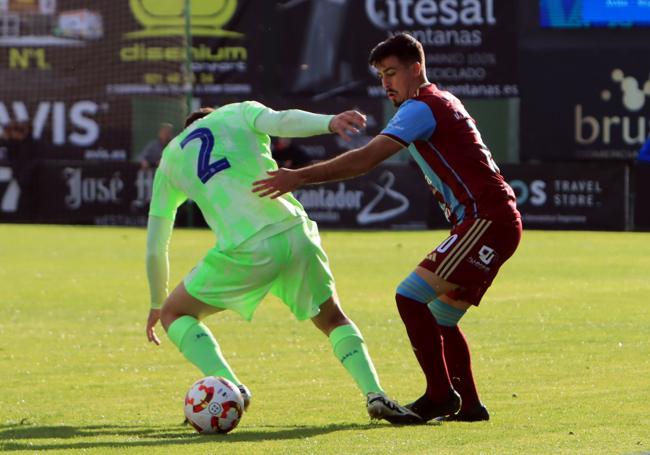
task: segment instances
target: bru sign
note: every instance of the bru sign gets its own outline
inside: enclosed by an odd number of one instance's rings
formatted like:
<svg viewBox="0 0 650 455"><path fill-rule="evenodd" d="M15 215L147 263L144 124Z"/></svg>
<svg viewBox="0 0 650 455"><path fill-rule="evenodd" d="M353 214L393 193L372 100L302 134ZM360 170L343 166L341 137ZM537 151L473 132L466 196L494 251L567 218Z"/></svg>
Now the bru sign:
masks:
<svg viewBox="0 0 650 455"><path fill-rule="evenodd" d="M650 134L650 69L644 51L578 51L573 50L548 53L527 51L522 58L522 97L527 101L521 105L522 112L521 145L523 158L546 161L555 160L633 159Z"/></svg>
<svg viewBox="0 0 650 455"><path fill-rule="evenodd" d="M631 146L635 150L641 147L650 133L650 109L646 108L646 102L650 107L650 77L646 80L627 74L620 68L614 68L611 72L611 84L601 91L599 95L606 109L617 113L613 115L591 115L580 102L576 104L575 109L574 137L576 143L583 145L601 144L606 145L618 142Z"/></svg>

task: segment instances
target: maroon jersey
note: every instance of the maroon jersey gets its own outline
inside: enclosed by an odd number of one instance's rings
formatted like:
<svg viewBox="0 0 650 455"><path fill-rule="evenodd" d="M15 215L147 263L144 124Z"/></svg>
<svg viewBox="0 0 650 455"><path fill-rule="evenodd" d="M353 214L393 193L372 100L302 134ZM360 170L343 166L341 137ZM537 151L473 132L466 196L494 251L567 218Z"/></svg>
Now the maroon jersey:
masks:
<svg viewBox="0 0 650 455"><path fill-rule="evenodd" d="M448 220L455 225L466 219L484 218L507 222L520 217L516 207L514 192L501 175L472 118L459 100L449 92L439 90L433 83L420 88L417 95L403 103L381 134L388 136L408 148L412 156L418 164Z"/></svg>

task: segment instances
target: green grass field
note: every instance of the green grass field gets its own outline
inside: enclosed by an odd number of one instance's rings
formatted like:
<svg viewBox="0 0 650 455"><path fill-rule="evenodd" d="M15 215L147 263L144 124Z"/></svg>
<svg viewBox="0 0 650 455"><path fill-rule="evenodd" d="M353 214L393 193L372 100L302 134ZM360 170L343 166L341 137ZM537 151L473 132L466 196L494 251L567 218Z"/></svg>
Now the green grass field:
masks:
<svg viewBox="0 0 650 455"><path fill-rule="evenodd" d="M201 374L186 362L166 338L158 348L146 341L144 330L148 298L143 262L145 233L143 229L0 225L0 451L25 452L283 454L565 454L623 454L650 453L650 234L528 231L517 254L507 263L479 309L472 309L461 323L471 343L478 386L493 418L490 422L401 427L369 423L363 398L331 353L328 341L309 322L297 323L274 297L263 302L250 325L231 313L207 319L230 362L254 394L253 404L237 429L227 436L200 436L181 424L184 392ZM425 385L393 302L394 288L422 257L447 235L441 231L424 232L324 232L323 240L330 257L344 308L362 329L386 391L404 403L418 396ZM179 281L213 242L208 231L177 230L171 242L172 282Z"/></svg>

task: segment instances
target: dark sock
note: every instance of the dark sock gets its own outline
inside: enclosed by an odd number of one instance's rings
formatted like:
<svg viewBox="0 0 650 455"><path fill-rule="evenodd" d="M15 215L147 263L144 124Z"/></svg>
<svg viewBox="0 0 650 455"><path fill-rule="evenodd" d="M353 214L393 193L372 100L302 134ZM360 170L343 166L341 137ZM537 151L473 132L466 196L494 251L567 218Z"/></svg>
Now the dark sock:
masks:
<svg viewBox="0 0 650 455"><path fill-rule="evenodd" d="M435 403L440 403L449 399L449 394L452 387L445 362L441 332L435 318L429 310L426 304L408 298L396 293L396 300L399 313L405 325L413 350L425 376L427 384L426 395Z"/></svg>
<svg viewBox="0 0 650 455"><path fill-rule="evenodd" d="M480 403L472 372L470 351L465 337L459 326L448 327L444 326L440 326L443 338L444 352L447 367L453 386L459 393L462 399L462 404L461 411L470 411Z"/></svg>

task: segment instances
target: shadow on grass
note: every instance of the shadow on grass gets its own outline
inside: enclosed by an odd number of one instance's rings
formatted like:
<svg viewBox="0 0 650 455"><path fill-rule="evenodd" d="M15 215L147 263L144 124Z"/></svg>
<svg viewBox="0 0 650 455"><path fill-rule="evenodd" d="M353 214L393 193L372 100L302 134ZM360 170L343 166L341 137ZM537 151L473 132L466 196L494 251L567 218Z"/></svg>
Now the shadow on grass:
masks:
<svg viewBox="0 0 650 455"><path fill-rule="evenodd" d="M345 423L322 426L296 425L292 426L267 426L252 428L242 427L227 435L199 435L188 427L179 426L171 427L112 425L71 426L63 425L44 426L15 424L11 425L0 425L0 451L16 451L20 450L41 451L51 450L130 447L171 446L183 444L202 444L208 442L233 443L259 441L301 439L343 430L367 430L383 426L365 424ZM116 441L93 441L89 439L98 438L106 439L108 437L114 437ZM37 441L41 439L48 439L48 441Z"/></svg>

